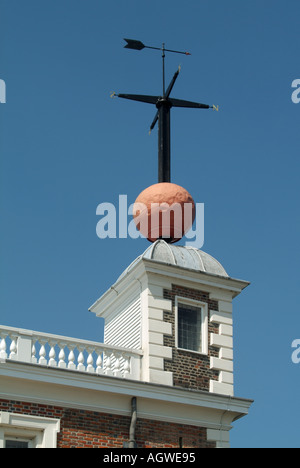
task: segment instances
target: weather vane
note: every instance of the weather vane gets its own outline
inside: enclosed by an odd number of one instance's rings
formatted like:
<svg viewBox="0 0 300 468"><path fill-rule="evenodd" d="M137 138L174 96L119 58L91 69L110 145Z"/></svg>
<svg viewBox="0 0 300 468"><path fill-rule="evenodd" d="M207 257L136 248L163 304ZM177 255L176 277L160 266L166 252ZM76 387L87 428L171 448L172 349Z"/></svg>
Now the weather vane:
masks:
<svg viewBox="0 0 300 468"><path fill-rule="evenodd" d="M176 81L180 72L180 66L175 73L167 89L165 89L165 52L169 52L187 55L192 55L188 52L183 52L174 50L166 49L164 42L161 48L148 46L144 45L141 41L129 39L124 39L127 43L124 47L129 49L142 50L145 48L163 51L162 52L163 78L163 91L162 96L136 95L134 94L119 94L113 93L111 97L115 96L126 99L152 104L156 106L158 110L150 127L150 133L154 128L158 120L158 182L170 182L170 109L174 107L208 109L218 110L218 106L214 106L178 99L170 98L170 95Z"/></svg>

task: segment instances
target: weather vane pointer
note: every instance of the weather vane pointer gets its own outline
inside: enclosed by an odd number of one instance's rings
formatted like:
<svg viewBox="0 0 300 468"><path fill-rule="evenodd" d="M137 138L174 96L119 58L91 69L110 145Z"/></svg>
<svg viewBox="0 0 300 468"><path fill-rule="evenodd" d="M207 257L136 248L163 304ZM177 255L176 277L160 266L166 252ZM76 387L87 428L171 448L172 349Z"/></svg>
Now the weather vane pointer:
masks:
<svg viewBox="0 0 300 468"><path fill-rule="evenodd" d="M133 94L122 94L112 93L111 96L152 104L156 106L158 110L150 127L150 132L153 130L158 120L158 182L170 182L170 110L172 107L191 108L219 110L219 107L195 102L171 98L170 95L180 72L180 66L175 73L167 89L165 89L165 52L168 52L187 55L192 55L188 52L177 51L165 48L164 42L161 48L144 45L141 41L130 39L123 39L127 42L124 48L136 50L140 51L146 48L162 51L163 79L163 91L162 96L139 95Z"/></svg>

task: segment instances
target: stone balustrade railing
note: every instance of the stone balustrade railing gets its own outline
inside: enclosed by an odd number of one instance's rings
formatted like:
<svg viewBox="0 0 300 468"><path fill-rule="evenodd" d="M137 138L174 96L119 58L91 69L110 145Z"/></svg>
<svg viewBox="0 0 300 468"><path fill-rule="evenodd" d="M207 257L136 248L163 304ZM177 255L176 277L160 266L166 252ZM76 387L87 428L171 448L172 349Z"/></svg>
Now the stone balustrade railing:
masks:
<svg viewBox="0 0 300 468"><path fill-rule="evenodd" d="M4 326L0 326L0 361L4 361L9 360L30 363L40 365L101 375L105 375L140 380L140 370L143 351L112 346L101 343L79 339Z"/></svg>

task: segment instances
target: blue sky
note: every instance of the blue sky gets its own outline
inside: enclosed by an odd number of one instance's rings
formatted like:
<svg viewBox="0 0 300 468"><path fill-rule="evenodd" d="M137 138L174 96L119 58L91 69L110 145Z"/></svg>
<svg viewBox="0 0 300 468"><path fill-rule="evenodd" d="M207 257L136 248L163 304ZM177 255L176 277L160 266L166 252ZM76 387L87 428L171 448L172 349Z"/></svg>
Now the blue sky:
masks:
<svg viewBox="0 0 300 468"><path fill-rule="evenodd" d="M110 92L161 94L161 59L159 53L148 50L137 52L123 49L123 37L140 39L147 44L191 51L191 57L168 54L166 62L167 82L181 63L182 71L172 92L173 97L220 105L220 113L176 108L172 112L172 181L188 189L196 201L205 204L205 242L203 249L218 259L232 277L248 280L252 284L234 302L235 396L256 399L248 417L236 422L231 434L232 447L299 447L299 401L300 365L291 363L292 341L300 338L299 279L299 137L300 105L291 101L293 79L300 79L299 55L300 45L299 23L300 5L298 0L258 0L164 1L36 0L0 0L0 78L7 83L7 103L0 105L0 195L1 227L0 232L1 274L0 324L99 341L102 323L87 308L112 284L131 261L148 247L145 239L99 239L96 235L96 207L103 202L118 203L119 194L127 194L130 204L145 187L157 182L157 131L147 134L155 112L152 106L110 98Z"/></svg>

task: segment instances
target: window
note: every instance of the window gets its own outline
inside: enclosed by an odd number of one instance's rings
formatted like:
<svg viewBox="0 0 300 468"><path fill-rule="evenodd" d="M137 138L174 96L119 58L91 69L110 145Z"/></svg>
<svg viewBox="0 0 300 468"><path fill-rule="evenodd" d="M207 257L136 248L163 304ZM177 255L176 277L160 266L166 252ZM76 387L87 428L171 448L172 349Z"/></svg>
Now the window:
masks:
<svg viewBox="0 0 300 468"><path fill-rule="evenodd" d="M60 423L59 419L49 418L16 413L12 413L0 411L0 448L56 448L57 433L60 431Z"/></svg>
<svg viewBox="0 0 300 468"><path fill-rule="evenodd" d="M198 353L207 354L208 350L207 325L207 304L203 304L197 301L176 297L176 347Z"/></svg>
<svg viewBox="0 0 300 468"><path fill-rule="evenodd" d="M17 439L6 439L5 442L5 448L29 448L29 441L25 440L21 440L16 438Z"/></svg>
<svg viewBox="0 0 300 468"><path fill-rule="evenodd" d="M201 327L202 323L201 316L201 309L190 305L178 304L178 346L179 348L192 350L197 352L201 352Z"/></svg>

